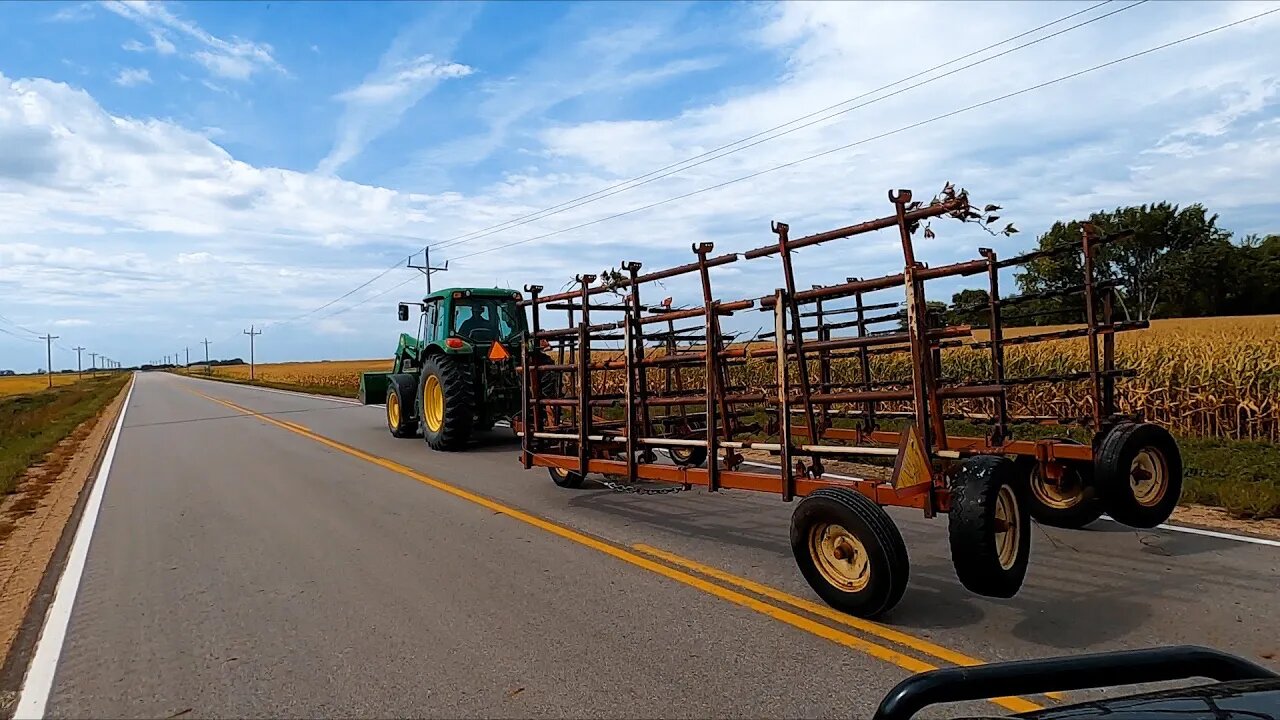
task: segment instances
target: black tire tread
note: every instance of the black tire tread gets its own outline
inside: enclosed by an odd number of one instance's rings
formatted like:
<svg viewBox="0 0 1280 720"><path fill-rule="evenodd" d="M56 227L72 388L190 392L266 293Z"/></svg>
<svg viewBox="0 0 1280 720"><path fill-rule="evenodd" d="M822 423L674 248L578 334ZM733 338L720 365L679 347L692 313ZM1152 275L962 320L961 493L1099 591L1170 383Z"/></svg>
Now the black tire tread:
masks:
<svg viewBox="0 0 1280 720"><path fill-rule="evenodd" d="M561 476L556 473L556 468L549 468L548 472L551 478L556 485L563 488L576 489L581 487L585 481L585 477L581 474L575 471L568 471L566 475Z"/></svg>
<svg viewBox="0 0 1280 720"><path fill-rule="evenodd" d="M910 566L906 545L899 529L879 506L855 490L844 488L822 488L807 496L806 500L810 498L819 498L831 501L846 509L857 517L871 530L877 543L887 556L889 591L877 607L860 609L856 614L861 617L871 618L884 614L898 604L903 596L909 580ZM850 611L836 603L819 591L819 596L838 609ZM894 574L899 567L902 572Z"/></svg>
<svg viewBox="0 0 1280 720"><path fill-rule="evenodd" d="M1030 527L1026 521L1029 517L1026 494L1015 476L1012 461L1000 456L988 455L967 458L951 485L951 508L949 512L949 545L954 569L962 584L972 592L989 597L1010 598L1018 592L1024 580L1029 561ZM1001 484L1009 484L1015 493L1023 516L1021 542L1027 544L1026 550L1010 570L1001 569L998 561L993 523L994 510L988 518L988 509L995 501Z"/></svg>
<svg viewBox="0 0 1280 720"><path fill-rule="evenodd" d="M419 422L412 411L414 406L414 393L407 388L405 382L399 378L391 377L388 381L388 397L394 394L400 405L400 427L392 427L388 416L387 423L391 436L401 439L416 437ZM409 400L406 404L406 395Z"/></svg>
<svg viewBox="0 0 1280 720"><path fill-rule="evenodd" d="M1153 528L1167 520L1177 506L1183 488L1183 466L1179 449L1171 434L1163 427L1149 423L1122 422L1114 426L1102 438L1095 452L1095 472L1108 514L1115 520L1130 527L1146 529ZM1169 472L1169 487L1162 502L1153 508L1140 506L1132 500L1129 483L1129 463L1124 462L1124 456L1135 450L1134 445L1162 446Z"/></svg>
<svg viewBox="0 0 1280 720"><path fill-rule="evenodd" d="M474 428L475 406L475 391L470 363L441 354L429 356L423 368L423 380L429 374L439 375L444 402L444 418L439 432L432 433L426 425L425 416L421 421L425 440L432 449L439 451L458 451L464 449ZM419 392L425 386L425 382L419 381Z"/></svg>

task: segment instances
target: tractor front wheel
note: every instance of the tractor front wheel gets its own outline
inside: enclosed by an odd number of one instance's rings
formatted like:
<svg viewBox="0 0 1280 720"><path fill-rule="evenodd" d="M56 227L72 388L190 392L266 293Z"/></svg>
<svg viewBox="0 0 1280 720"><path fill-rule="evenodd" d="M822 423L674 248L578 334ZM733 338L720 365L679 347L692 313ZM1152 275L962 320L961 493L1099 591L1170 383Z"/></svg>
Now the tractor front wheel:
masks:
<svg viewBox="0 0 1280 720"><path fill-rule="evenodd" d="M468 364L445 355L432 355L425 361L419 386L421 397L421 417L424 439L432 449L442 451L454 451L463 449L471 436L475 414L475 399L471 373Z"/></svg>

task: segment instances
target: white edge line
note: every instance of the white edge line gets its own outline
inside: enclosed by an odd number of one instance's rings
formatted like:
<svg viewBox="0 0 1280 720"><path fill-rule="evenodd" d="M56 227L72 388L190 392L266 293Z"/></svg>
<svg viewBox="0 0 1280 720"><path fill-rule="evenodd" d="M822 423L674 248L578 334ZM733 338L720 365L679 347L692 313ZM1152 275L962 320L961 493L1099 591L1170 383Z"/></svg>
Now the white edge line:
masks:
<svg viewBox="0 0 1280 720"><path fill-rule="evenodd" d="M1264 538L1234 534L1192 527L1166 524L1161 524L1156 528L1176 532L1204 536L1272 547L1280 547L1280 541ZM780 469L778 465L748 461L744 461L743 464L776 469ZM859 478L831 473L824 473L825 477L847 480L859 480ZM1101 519L1113 522L1118 522L1104 514Z"/></svg>
<svg viewBox="0 0 1280 720"><path fill-rule="evenodd" d="M53 601L48 610L35 653L23 682L14 714L15 719L43 718L64 642L70 618L85 566L87 556L124 421L137 378L135 373L125 399L75 534L65 567L56 587Z"/></svg>

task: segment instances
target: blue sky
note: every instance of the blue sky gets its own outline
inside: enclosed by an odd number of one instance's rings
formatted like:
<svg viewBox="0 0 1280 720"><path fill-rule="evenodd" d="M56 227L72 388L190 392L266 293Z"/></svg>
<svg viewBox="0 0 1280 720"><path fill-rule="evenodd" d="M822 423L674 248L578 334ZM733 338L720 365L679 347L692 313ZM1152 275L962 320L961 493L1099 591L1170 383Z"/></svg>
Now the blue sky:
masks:
<svg viewBox="0 0 1280 720"><path fill-rule="evenodd" d="M962 227L945 228L921 250L933 264L969 257L979 244L1019 250L1055 220L1140 201L1203 202L1237 233L1280 232L1274 189L1280 172L1278 13L1132 61L741 183L514 247L495 247L601 219L869 137L1278 6L1275 2L1085 3L978 4L704 3L32 3L0 3L0 330L0 366L29 371L43 365L43 349L30 331L62 335L55 367L75 363L65 348L80 344L133 364L211 339L215 356L246 355L243 327L265 324L260 360L387 356L397 330L392 305L422 289L412 270L396 268L333 305L311 312L384 271L427 242L439 243L575 198L796 118L1081 10L1081 15L964 61L971 62L1115 10L1121 12L971 68L732 155L546 218L435 249L432 260L450 259L449 284L560 287L571 275L638 258L651 268L688 261L690 243L711 240L726 252L768 244L771 218L805 234L886 213L885 189L907 186L928 197L948 179L1003 207L1023 233L1000 242ZM805 283L893 272L901 262L887 237L806 252L800 261ZM727 298L767 292L779 283L776 266L761 261L725 268L717 280Z"/></svg>

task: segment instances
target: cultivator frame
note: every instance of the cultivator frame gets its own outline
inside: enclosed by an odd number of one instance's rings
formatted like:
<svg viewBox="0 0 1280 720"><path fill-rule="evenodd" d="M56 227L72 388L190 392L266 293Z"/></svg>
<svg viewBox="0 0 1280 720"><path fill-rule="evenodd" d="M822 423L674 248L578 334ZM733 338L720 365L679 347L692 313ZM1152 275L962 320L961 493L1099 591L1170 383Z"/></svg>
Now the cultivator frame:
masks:
<svg viewBox="0 0 1280 720"><path fill-rule="evenodd" d="M874 615L893 607L905 586L907 552L882 506L916 507L929 517L966 505L950 518L953 558L964 585L979 593L1009 597L1021 584L1029 548L1028 509L1042 522L1076 528L1106 511L1132 525L1152 526L1166 519L1180 491L1181 469L1176 446L1162 429L1116 411L1115 380L1133 374L1115 367L1114 334L1144 327L1146 322L1116 322L1111 314L1116 283L1095 279L1096 249L1127 234L1102 235L1086 225L1080 244L1003 259L986 247L978 259L931 267L917 260L912 236L922 222L946 216L967 220L975 216L964 193L948 193L928 204L913 202L911 190L889 192L893 215L794 239L786 223L771 224L777 242L741 253L714 255L712 243L695 244L690 264L641 274L639 262L625 262L603 282L591 274L575 276L576 290L544 295L542 286L525 286L531 337L521 361L523 412L518 426L524 467L547 466L558 485L578 486L589 472L619 479L775 493L787 501L805 496L793 519L792 541L801 570L823 599L854 614ZM798 249L889 229L898 231L905 269L891 275L799 290L791 255ZM990 339L973 344L968 325L947 325L929 316L924 284L931 279L986 274ZM1006 347L1086 336L1089 349L1088 372L1032 377L1007 377L1003 358ZM1073 252L1082 254L1082 284L1052 292L1000 298L999 270ZM1007 393L1018 384L1088 381L1090 413L1083 417L1010 414ZM1068 294L1081 296L1087 322L1082 328L1004 337L1005 308ZM784 285L766 297L726 301L714 299L710 269L774 255L780 256ZM702 288L700 308L643 303L645 285L694 273ZM962 345L990 351L991 377L976 381L945 377L941 350ZM827 476L824 461L865 457L896 458L889 481ZM1014 440L1011 424L1080 424L1093 432L1090 445L1064 439ZM721 330L721 318L754 309L773 314L773 331L744 341ZM909 353L912 381L875 379L871 371L872 355ZM753 362L772 363L775 381L760 388L734 384L731 368ZM843 358L857 359L859 382L834 383L831 363ZM744 469L744 450L764 451L777 458L778 470ZM948 419L990 424L986 437L949 435ZM603 373L624 374L623 392L598 392L591 380ZM989 413L947 411L948 402L980 399L993 407ZM902 288L904 303L867 302L870 292ZM566 310L567 327L547 329L541 310ZM873 327L905 317L906 330L875 331ZM623 350L600 359L601 343L619 341ZM686 368L701 370L702 387L688 387ZM619 305L594 301L606 292L623 296ZM597 313L621 313L621 321L594 322ZM1070 486L1078 491L1073 502L1054 507ZM882 429L884 420L907 421L902 429ZM842 416L856 420L854 427L835 425ZM1142 487L1162 483L1157 498ZM666 451L675 462L663 462L657 451Z"/></svg>

